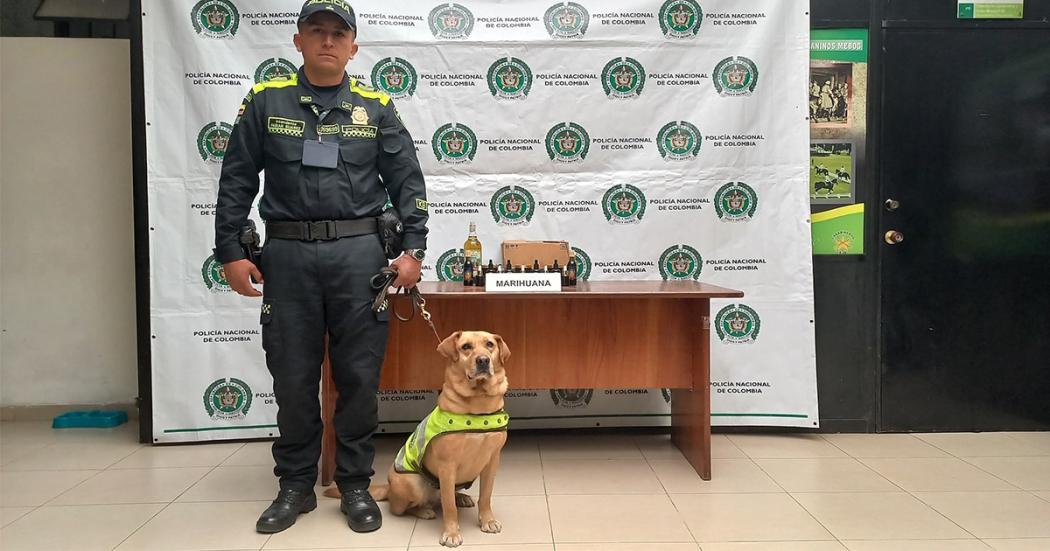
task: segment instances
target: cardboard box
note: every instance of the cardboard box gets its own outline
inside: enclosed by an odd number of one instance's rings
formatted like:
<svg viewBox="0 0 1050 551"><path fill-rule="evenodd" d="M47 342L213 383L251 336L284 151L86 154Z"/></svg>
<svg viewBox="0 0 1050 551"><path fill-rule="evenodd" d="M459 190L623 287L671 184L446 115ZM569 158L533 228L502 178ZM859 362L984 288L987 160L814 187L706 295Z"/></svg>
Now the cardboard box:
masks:
<svg viewBox="0 0 1050 551"><path fill-rule="evenodd" d="M564 241L503 241L502 246L502 260L504 265L509 258L513 266L532 266L534 261L538 260L541 266L552 265L554 261L558 261L559 266L564 266L568 264L571 252L568 242Z"/></svg>

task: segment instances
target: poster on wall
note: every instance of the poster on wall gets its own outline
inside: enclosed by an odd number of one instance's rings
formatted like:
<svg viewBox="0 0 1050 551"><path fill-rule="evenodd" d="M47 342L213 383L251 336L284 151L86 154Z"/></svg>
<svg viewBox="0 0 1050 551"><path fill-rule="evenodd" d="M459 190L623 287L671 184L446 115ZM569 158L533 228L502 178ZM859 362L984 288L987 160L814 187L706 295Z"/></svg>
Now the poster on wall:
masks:
<svg viewBox="0 0 1050 551"><path fill-rule="evenodd" d="M857 188L871 183L860 181L865 158L868 65L867 60L867 29L824 29L811 31L808 94L808 108L811 138L808 171L810 201L813 206L813 254L858 255L864 252L863 225L863 203L858 203ZM849 205L837 209L831 205Z"/></svg>
<svg viewBox="0 0 1050 551"><path fill-rule="evenodd" d="M428 281L460 279L467 226L473 221L486 251L495 253L503 240L569 240L580 264L581 280L698 280L745 291L743 300L712 300L711 345L714 423L726 425L817 426L810 199L806 192L809 134L806 105L809 34L808 3L803 0L753 0L744 7L732 0L473 1L461 2L360 0L352 3L357 13L359 52L347 68L351 77L389 96L413 137L427 184L430 235L422 275ZM211 254L218 172L242 97L255 83L288 78L302 61L292 44L298 0L143 0L143 39L151 261L151 300L154 439L161 442L274 436L276 406L260 343L259 302L233 294ZM509 404L518 427L642 426L670 424L670 394L663 389L546 389L512 392ZM384 430L409 430L433 405L433 392L382 392L379 416ZM250 216L262 227L255 208Z"/></svg>

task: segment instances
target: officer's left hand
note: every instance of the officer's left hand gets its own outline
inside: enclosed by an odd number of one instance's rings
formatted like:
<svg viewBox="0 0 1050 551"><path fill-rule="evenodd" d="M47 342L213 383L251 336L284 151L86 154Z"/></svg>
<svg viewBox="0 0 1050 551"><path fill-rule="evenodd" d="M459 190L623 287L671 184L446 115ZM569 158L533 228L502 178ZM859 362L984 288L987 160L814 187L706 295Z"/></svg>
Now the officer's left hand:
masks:
<svg viewBox="0 0 1050 551"><path fill-rule="evenodd" d="M402 287L408 289L413 288L419 280L421 271L421 262L414 257L406 254L403 254L391 263L391 268L399 274L393 283L393 287Z"/></svg>

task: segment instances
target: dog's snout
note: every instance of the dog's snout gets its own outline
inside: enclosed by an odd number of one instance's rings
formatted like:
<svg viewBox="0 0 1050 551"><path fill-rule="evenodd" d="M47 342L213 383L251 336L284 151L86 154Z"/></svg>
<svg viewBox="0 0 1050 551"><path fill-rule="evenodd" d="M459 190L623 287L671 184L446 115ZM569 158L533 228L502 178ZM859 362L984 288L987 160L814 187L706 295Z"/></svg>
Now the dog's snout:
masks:
<svg viewBox="0 0 1050 551"><path fill-rule="evenodd" d="M486 372L490 370L491 366L491 361L489 357L485 356L479 356L475 361L475 366L478 371Z"/></svg>

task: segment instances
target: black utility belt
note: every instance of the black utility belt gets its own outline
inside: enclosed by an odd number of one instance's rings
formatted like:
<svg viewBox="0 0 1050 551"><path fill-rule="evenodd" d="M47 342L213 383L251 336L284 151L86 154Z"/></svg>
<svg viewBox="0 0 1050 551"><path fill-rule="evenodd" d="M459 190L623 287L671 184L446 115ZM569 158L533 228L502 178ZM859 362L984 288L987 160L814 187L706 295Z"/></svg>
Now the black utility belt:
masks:
<svg viewBox="0 0 1050 551"><path fill-rule="evenodd" d="M349 220L297 221L266 222L266 238L273 238L306 241L317 241L330 240L378 233L377 218L372 217Z"/></svg>

